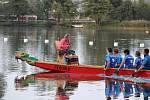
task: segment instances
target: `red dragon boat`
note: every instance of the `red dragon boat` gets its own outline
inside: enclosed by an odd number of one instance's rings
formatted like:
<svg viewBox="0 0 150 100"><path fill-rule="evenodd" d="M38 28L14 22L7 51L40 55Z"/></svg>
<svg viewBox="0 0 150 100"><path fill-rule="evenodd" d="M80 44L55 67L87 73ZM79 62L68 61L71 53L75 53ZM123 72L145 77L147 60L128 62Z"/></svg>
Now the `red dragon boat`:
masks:
<svg viewBox="0 0 150 100"><path fill-rule="evenodd" d="M110 68L106 70L105 69L103 66L90 65L86 65L74 64L70 65L56 62L40 61L36 60L38 59L33 59L33 57L31 58L26 56L28 55L28 54L21 52L17 52L16 55L16 59L19 59L25 61L29 64L33 66L34 66L44 69L48 70L53 71L64 73L68 73L85 74L104 74L108 76L109 76L113 75L116 71L118 69L114 68ZM120 69L119 73L117 74L120 76L130 76L135 73L136 78L137 77L143 77L150 78L150 71L148 70L142 70L136 73L135 72L134 69Z"/></svg>
<svg viewBox="0 0 150 100"><path fill-rule="evenodd" d="M105 74L109 76L114 74L115 73L117 69L115 68L110 68L106 70L105 70L103 66L87 65L69 65L56 63L50 62L45 62L37 61L36 63L35 61L35 66L41 68L48 70L52 70L66 73L77 73L82 74L80 73L87 74ZM123 76L129 76L133 74L134 74L134 72L136 77L148 77L149 79L150 75L150 71L146 70L143 70L136 73L135 72L135 70L131 69L121 69L118 74L118 75Z"/></svg>

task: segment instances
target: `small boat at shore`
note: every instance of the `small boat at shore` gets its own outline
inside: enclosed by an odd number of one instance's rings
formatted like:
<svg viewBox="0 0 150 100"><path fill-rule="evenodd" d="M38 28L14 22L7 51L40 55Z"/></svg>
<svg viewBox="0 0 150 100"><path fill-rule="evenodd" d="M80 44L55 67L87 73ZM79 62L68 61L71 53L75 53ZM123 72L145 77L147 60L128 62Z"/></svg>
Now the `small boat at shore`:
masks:
<svg viewBox="0 0 150 100"><path fill-rule="evenodd" d="M106 70L105 69L103 66L89 65L72 64L70 65L71 64L66 64L55 62L44 61L40 61L33 57L29 57L26 55L30 55L29 54L22 52L17 52L15 58L18 59L25 61L29 64L33 66L34 66L44 69L51 71L54 71L64 73L68 73L85 74L104 74L108 76L109 76L113 75L116 71L118 69L114 68L110 68ZM120 76L130 76L135 73L135 76L137 77L141 77L150 78L150 70L142 70L136 73L135 72L134 69L121 69L117 75Z"/></svg>
<svg viewBox="0 0 150 100"><path fill-rule="evenodd" d="M72 27L77 28L83 28L83 27L82 23L81 25L72 25Z"/></svg>

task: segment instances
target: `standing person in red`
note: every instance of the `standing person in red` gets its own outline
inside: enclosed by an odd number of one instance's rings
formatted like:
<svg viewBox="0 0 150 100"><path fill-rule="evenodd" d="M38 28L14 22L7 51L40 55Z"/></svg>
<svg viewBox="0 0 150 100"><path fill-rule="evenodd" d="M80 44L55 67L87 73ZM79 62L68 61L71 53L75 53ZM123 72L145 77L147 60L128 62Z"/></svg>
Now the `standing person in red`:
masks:
<svg viewBox="0 0 150 100"><path fill-rule="evenodd" d="M61 39L59 43L59 50L60 48L59 54L62 55L70 55L70 54L74 55L75 53L75 51L74 50L70 50L70 46L71 44L70 40L70 36L71 35L67 34L64 36L65 37Z"/></svg>
<svg viewBox="0 0 150 100"><path fill-rule="evenodd" d="M60 46L60 50L68 50L70 47L70 36L71 35L67 34L64 36L65 37L61 39L59 44Z"/></svg>
<svg viewBox="0 0 150 100"><path fill-rule="evenodd" d="M66 61L69 65L70 62L77 62L78 64L78 59L76 56L74 59L74 56L72 60L69 59L72 59L67 56L71 55L75 55L75 51L74 50L70 50L70 46L71 44L70 40L70 36L71 35L67 34L63 37L65 38L62 38L59 42L59 50L58 54L59 52L58 58L58 62L63 62L64 60L63 59L65 58L65 63Z"/></svg>
<svg viewBox="0 0 150 100"><path fill-rule="evenodd" d="M70 47L70 35L69 34L65 34L65 35L57 44L56 42L56 46L58 50L58 52L57 61L62 63L63 61L64 63L64 55L67 55Z"/></svg>

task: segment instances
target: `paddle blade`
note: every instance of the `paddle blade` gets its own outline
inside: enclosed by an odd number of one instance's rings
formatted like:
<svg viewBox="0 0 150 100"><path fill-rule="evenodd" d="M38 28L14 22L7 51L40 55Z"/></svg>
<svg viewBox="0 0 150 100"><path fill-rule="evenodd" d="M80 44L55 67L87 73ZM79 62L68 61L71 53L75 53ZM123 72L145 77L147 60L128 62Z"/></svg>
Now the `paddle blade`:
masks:
<svg viewBox="0 0 150 100"><path fill-rule="evenodd" d="M132 77L137 77L137 72L136 72L132 74Z"/></svg>
<svg viewBox="0 0 150 100"><path fill-rule="evenodd" d="M117 70L112 74L115 75L119 75L119 71Z"/></svg>

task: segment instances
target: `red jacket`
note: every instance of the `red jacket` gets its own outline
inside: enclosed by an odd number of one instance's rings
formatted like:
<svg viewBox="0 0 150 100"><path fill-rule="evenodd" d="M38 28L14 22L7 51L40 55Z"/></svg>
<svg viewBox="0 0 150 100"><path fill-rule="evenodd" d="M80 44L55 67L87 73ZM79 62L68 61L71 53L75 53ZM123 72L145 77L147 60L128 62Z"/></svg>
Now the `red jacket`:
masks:
<svg viewBox="0 0 150 100"><path fill-rule="evenodd" d="M70 39L68 38L62 38L60 41L59 46L60 44L60 50L62 50L69 49L70 45Z"/></svg>

